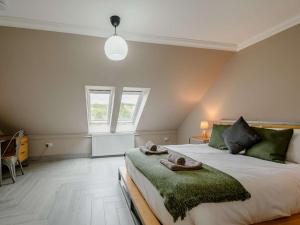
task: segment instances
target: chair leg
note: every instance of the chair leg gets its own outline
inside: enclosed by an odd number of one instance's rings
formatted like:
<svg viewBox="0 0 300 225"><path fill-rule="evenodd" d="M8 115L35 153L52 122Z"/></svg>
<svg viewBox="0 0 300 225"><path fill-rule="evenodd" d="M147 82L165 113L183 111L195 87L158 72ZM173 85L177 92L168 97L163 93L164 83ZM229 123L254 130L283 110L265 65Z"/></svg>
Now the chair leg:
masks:
<svg viewBox="0 0 300 225"><path fill-rule="evenodd" d="M16 161L18 162L18 164L20 167L22 175L24 175L24 172L23 167L20 161L21 160Z"/></svg>
<svg viewBox="0 0 300 225"><path fill-rule="evenodd" d="M13 171L12 169L13 173L15 182L16 182L16 176L17 178L16 173L16 166L15 162L12 166Z"/></svg>
<svg viewBox="0 0 300 225"><path fill-rule="evenodd" d="M11 163L8 168L9 168L10 174L14 184L16 181L16 176L15 167L14 163Z"/></svg>

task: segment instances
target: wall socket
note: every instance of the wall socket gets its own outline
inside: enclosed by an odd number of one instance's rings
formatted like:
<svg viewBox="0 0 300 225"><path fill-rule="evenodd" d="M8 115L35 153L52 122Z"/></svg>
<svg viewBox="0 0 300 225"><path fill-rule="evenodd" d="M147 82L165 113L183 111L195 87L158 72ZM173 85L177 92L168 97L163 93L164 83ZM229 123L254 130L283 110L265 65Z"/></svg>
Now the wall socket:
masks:
<svg viewBox="0 0 300 225"><path fill-rule="evenodd" d="M47 148L49 148L53 147L53 143L49 143L51 142L45 144L46 149Z"/></svg>
<svg viewBox="0 0 300 225"><path fill-rule="evenodd" d="M164 142L168 142L169 141L169 137L164 137Z"/></svg>

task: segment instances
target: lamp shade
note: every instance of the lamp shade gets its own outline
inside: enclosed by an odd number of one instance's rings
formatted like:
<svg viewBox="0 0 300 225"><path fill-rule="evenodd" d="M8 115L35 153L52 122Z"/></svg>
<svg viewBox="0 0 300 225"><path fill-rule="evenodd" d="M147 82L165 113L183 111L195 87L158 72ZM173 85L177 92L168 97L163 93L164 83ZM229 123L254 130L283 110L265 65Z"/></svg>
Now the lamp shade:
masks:
<svg viewBox="0 0 300 225"><path fill-rule="evenodd" d="M128 53L128 46L125 40L121 37L117 35L114 35L112 36L106 40L104 47L104 50L107 57L111 60L115 61L119 61L125 59Z"/></svg>
<svg viewBox="0 0 300 225"><path fill-rule="evenodd" d="M209 128L209 124L208 121L201 121L200 124L200 129L207 130Z"/></svg>

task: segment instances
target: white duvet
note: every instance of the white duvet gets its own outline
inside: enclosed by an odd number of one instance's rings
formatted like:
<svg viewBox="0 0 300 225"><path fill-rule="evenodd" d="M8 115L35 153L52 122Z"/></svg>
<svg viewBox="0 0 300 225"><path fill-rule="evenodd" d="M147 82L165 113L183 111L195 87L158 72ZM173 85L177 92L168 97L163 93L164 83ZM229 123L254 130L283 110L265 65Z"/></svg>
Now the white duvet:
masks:
<svg viewBox="0 0 300 225"><path fill-rule="evenodd" d="M251 194L251 198L245 201L239 201L219 203L207 203L201 204L189 211L184 220L179 220L175 223L165 207L162 198L156 189L145 176L144 176L135 168L130 160L126 157L126 164L128 172L136 184L155 214L164 225L224 225L251 224L291 215L300 212L300 164L286 163L288 164L281 164L262 160L246 156L229 154L227 151L223 151L212 148L207 145L178 145L166 146L170 149L179 152L222 171L232 176L240 182Z"/></svg>

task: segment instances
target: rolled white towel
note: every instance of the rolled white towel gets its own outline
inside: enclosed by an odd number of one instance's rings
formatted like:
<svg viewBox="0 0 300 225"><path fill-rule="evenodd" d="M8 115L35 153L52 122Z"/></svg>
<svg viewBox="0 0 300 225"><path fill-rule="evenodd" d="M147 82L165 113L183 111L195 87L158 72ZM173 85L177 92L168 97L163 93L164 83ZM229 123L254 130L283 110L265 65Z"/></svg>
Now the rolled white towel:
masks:
<svg viewBox="0 0 300 225"><path fill-rule="evenodd" d="M157 145L156 145L151 141L147 141L149 142L146 142L145 146L148 150L153 151L157 151Z"/></svg>
<svg viewBox="0 0 300 225"><path fill-rule="evenodd" d="M183 165L181 166L185 165L186 160L185 159L185 158L177 154L171 153L170 153L168 157L168 161L169 161L178 165Z"/></svg>

